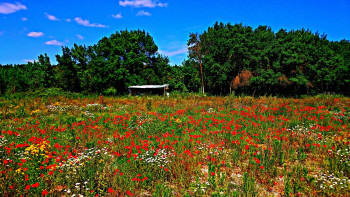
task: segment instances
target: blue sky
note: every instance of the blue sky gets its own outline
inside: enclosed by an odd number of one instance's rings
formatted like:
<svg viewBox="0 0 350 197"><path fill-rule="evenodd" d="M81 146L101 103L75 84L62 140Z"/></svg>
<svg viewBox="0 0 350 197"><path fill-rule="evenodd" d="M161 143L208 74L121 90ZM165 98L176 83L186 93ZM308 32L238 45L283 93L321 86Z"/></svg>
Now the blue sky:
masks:
<svg viewBox="0 0 350 197"><path fill-rule="evenodd" d="M37 59L40 54L48 53L52 63L56 63L55 54L61 54L61 46L73 47L73 43L89 45L93 45L104 36L108 36L117 31L128 29L129 30L143 29L150 33L158 47L160 53L168 56L172 64L181 64L187 56L187 49L186 45L190 32L201 33L217 21L231 24L240 23L251 26L255 29L259 25L268 25L276 32L281 28L289 30L302 28L309 29L313 32L326 33L328 39L336 41L343 39L350 40L350 0L344 0L224 0L175 0L105 0L101 1L93 0L53 0L49 1L35 0L0 0L0 64L20 64Z"/></svg>

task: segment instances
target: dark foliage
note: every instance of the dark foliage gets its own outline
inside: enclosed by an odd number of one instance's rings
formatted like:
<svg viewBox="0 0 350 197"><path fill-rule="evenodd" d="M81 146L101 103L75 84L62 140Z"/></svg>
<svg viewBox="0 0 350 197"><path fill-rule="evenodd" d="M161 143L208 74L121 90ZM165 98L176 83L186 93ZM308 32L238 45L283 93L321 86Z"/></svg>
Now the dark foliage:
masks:
<svg viewBox="0 0 350 197"><path fill-rule="evenodd" d="M199 81L200 73L199 64L203 64L203 70L205 78L205 88L209 93L216 94L227 94L233 91L240 93L256 95L270 95L291 96L303 94L332 93L350 94L350 45L349 41L343 40L339 42L327 40L326 36L303 29L288 31L282 29L275 33L268 26L260 26L254 30L249 26L244 26L240 24L231 25L218 22L198 36L191 33L188 43L189 47L189 58L184 64L185 66L190 65L195 68L192 81ZM192 89L192 85L197 88L201 85L188 82L186 85L188 89ZM242 73L248 73L249 84ZM200 46L199 55L193 55L197 53L197 48L192 46ZM193 37L199 37L194 44Z"/></svg>

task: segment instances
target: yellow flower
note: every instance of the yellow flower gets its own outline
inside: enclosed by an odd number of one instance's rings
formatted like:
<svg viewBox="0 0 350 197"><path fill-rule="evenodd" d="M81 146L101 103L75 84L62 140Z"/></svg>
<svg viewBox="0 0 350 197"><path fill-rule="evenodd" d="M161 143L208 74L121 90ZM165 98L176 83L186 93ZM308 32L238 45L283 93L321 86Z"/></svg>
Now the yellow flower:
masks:
<svg viewBox="0 0 350 197"><path fill-rule="evenodd" d="M20 173L21 172L21 168L18 168L16 171L16 173Z"/></svg>
<svg viewBox="0 0 350 197"><path fill-rule="evenodd" d="M179 118L174 121L177 123L181 123L182 122Z"/></svg>
<svg viewBox="0 0 350 197"><path fill-rule="evenodd" d="M38 109L33 111L29 114L31 115L35 113L40 113L41 111L42 110Z"/></svg>

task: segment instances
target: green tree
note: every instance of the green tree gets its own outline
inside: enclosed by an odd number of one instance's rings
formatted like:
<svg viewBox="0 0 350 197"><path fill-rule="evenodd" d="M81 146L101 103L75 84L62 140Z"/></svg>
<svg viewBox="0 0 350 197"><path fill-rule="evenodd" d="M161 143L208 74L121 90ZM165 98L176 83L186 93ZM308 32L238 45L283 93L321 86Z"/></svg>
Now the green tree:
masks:
<svg viewBox="0 0 350 197"><path fill-rule="evenodd" d="M37 74L41 77L41 81L40 86L43 87L47 88L52 86L54 83L54 73L53 68L51 64L50 59L47 55L46 52L43 56L42 53L38 58L38 64L39 62L37 69L39 73Z"/></svg>
<svg viewBox="0 0 350 197"><path fill-rule="evenodd" d="M73 48L71 48L71 52L72 60L74 61L74 65L80 85L80 89L87 93L89 92L93 92L93 87L91 81L93 74L93 73L90 62L91 62L91 54L93 53L93 49L92 47L88 47L81 45L74 44Z"/></svg>
<svg viewBox="0 0 350 197"><path fill-rule="evenodd" d="M203 57L202 44L199 36L197 35L199 34L191 33L190 32L190 37L187 43L188 48L189 50L188 54L189 58L193 59L194 61L198 62L200 70L201 82L201 93L203 94L205 93L204 80L204 76L203 63L202 61Z"/></svg>
<svg viewBox="0 0 350 197"><path fill-rule="evenodd" d="M168 67L168 59L157 54L158 48L155 44L152 37L144 31L139 30L135 31L130 31L127 30L113 33L109 38L105 37L98 42L94 47L95 56L92 57L93 83L97 85L101 90L111 87L115 87L120 93L124 93L127 91L127 87L131 85L138 85L158 83L162 81L160 75L162 71Z"/></svg>
<svg viewBox="0 0 350 197"><path fill-rule="evenodd" d="M58 63L57 68L58 66L57 74L57 78L59 85L62 89L74 92L79 92L80 90L80 84L77 72L74 61L72 59L72 55L70 49L67 47L62 47L62 55L56 55L56 59Z"/></svg>

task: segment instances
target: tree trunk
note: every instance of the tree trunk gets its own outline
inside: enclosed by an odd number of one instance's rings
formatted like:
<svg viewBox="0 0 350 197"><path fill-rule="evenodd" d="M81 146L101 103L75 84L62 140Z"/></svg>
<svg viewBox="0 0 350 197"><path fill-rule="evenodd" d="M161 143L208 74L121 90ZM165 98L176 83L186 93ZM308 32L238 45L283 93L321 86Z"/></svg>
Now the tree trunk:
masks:
<svg viewBox="0 0 350 197"><path fill-rule="evenodd" d="M204 96L205 91L204 93L204 85L203 72L203 68L200 55L199 53L199 49L197 52L199 59L200 67L201 71L201 75L202 89L202 93Z"/></svg>

